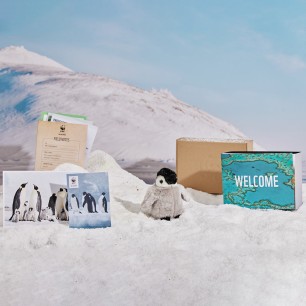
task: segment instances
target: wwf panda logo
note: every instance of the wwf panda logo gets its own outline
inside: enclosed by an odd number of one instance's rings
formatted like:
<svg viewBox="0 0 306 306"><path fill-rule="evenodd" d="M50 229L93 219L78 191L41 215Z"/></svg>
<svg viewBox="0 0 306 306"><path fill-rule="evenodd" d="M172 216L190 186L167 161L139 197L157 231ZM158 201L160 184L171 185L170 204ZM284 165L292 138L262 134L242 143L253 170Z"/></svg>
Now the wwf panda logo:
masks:
<svg viewBox="0 0 306 306"><path fill-rule="evenodd" d="M69 188L79 188L78 180L78 176L69 176Z"/></svg>
<svg viewBox="0 0 306 306"><path fill-rule="evenodd" d="M65 125L61 125L60 127L60 131L61 133L65 132L65 128L66 130Z"/></svg>

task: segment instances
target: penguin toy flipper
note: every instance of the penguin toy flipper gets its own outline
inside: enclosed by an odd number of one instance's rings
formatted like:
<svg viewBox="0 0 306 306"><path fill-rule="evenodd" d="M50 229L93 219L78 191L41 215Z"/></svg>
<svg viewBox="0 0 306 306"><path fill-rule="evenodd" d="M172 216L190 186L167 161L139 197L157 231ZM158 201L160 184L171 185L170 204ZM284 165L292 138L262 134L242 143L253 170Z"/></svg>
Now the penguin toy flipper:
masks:
<svg viewBox="0 0 306 306"><path fill-rule="evenodd" d="M159 195L155 193L156 188L154 185L148 188L144 198L140 206L140 211L145 214L148 215L150 215L154 206L158 201L159 199Z"/></svg>
<svg viewBox="0 0 306 306"><path fill-rule="evenodd" d="M79 205L79 201L77 197L76 196L77 207L80 208Z"/></svg>

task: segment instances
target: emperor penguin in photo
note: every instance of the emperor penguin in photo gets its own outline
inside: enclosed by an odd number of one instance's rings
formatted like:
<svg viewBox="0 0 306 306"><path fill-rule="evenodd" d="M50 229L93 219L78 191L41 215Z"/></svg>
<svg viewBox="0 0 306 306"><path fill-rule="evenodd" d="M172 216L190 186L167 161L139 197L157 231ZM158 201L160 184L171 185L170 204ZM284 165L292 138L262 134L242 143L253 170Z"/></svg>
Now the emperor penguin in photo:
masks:
<svg viewBox="0 0 306 306"><path fill-rule="evenodd" d="M97 212L96 209L96 202L92 195L90 193L84 192L83 193L83 199L82 197L83 205L82 203L83 209L86 204L87 204L87 207L88 213L92 213Z"/></svg>
<svg viewBox="0 0 306 306"><path fill-rule="evenodd" d="M84 206L85 198L87 193L85 192L83 192L82 195L82 203L81 201L83 208Z"/></svg>
<svg viewBox="0 0 306 306"><path fill-rule="evenodd" d="M53 216L54 214L55 216L55 208L56 200L57 198L56 193L53 193L49 199L48 207L51 208Z"/></svg>
<svg viewBox="0 0 306 306"><path fill-rule="evenodd" d="M71 207L73 212L77 212L77 211L81 212L79 210L80 206L79 205L79 201L75 194L72 194L71 197L70 201Z"/></svg>
<svg viewBox="0 0 306 306"><path fill-rule="evenodd" d="M96 207L96 201L94 197L89 193L88 194L92 202L93 206L92 208L95 210L92 212L98 213Z"/></svg>
<svg viewBox="0 0 306 306"><path fill-rule="evenodd" d="M99 207L101 206L103 212L103 209L105 213L108 213L108 210L107 201L105 196L105 192L102 192L101 196L100 196L98 201Z"/></svg>
<svg viewBox="0 0 306 306"><path fill-rule="evenodd" d="M87 200L87 192L83 192L82 197L82 208L84 208L87 203L87 207L88 205ZM88 206L87 208L88 211Z"/></svg>
<svg viewBox="0 0 306 306"><path fill-rule="evenodd" d="M41 221L40 214L41 214L42 204L41 194L39 190L38 186L37 186L33 184L34 187L31 194L30 198L29 209L32 208L33 214L38 221ZM35 221L37 220L32 220Z"/></svg>
<svg viewBox="0 0 306 306"><path fill-rule="evenodd" d="M13 200L12 207L12 215L10 219L8 220L10 221L12 220L14 215L17 209L18 210L19 210L21 203L22 205L25 203L26 191L26 187L27 183L22 183L15 193Z"/></svg>
<svg viewBox="0 0 306 306"><path fill-rule="evenodd" d="M62 212L64 212L66 216L66 220L68 221L69 219L69 215L67 209L66 210L67 193L65 189L66 188L60 188L60 189L57 193L57 197L55 205L55 215L56 219L62 220L61 219Z"/></svg>

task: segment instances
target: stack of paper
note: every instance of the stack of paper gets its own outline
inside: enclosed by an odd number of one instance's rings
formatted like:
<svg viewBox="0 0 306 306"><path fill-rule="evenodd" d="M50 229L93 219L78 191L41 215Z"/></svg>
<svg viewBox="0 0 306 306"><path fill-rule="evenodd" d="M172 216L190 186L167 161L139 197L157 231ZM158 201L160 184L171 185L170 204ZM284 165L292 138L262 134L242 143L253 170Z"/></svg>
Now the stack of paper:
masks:
<svg viewBox="0 0 306 306"><path fill-rule="evenodd" d="M43 113L41 117L42 120L38 122L35 170L52 170L62 163L73 163L84 167L86 158L88 157L92 148L97 132L97 126L93 125L93 122L86 120L86 116L71 115L52 113Z"/></svg>

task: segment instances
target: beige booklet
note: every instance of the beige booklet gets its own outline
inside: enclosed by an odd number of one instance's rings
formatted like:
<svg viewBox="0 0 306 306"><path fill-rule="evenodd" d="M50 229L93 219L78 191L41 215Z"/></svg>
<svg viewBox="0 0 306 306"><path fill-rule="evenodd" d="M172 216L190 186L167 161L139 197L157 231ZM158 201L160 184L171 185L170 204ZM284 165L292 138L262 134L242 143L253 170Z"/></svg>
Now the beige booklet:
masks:
<svg viewBox="0 0 306 306"><path fill-rule="evenodd" d="M59 122L38 121L36 151L35 170L52 170L62 163L72 163L84 167L86 154L87 132L87 125L75 124Z"/></svg>

